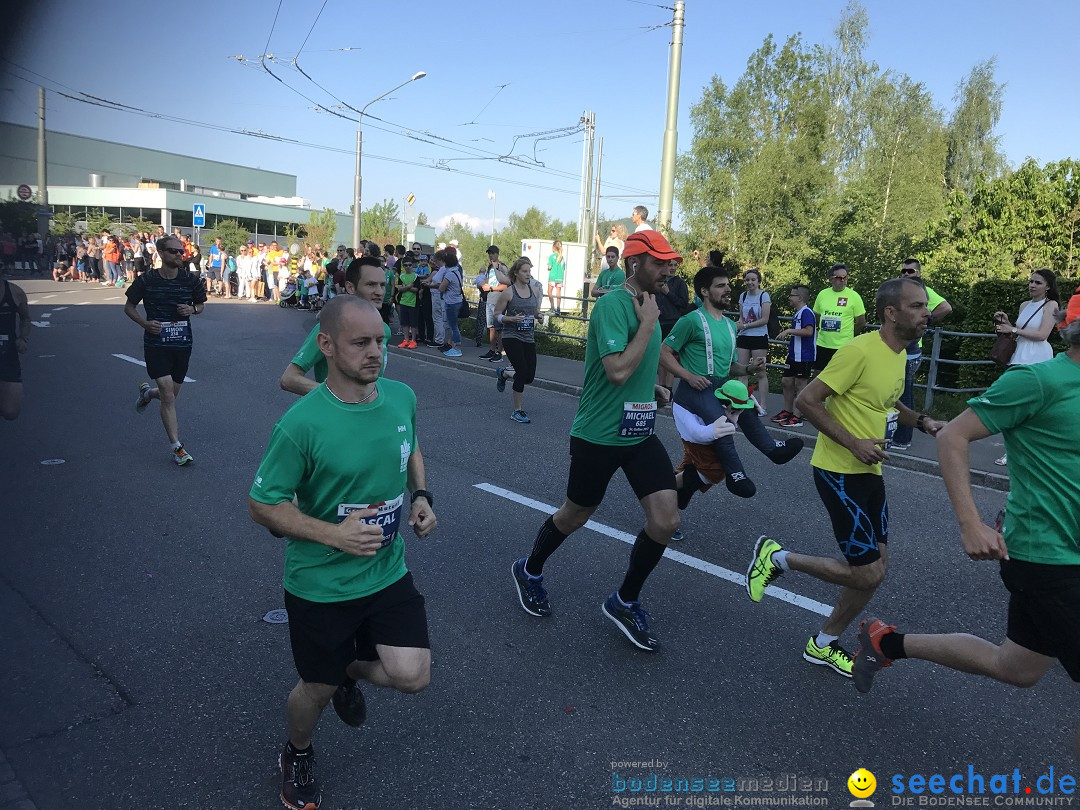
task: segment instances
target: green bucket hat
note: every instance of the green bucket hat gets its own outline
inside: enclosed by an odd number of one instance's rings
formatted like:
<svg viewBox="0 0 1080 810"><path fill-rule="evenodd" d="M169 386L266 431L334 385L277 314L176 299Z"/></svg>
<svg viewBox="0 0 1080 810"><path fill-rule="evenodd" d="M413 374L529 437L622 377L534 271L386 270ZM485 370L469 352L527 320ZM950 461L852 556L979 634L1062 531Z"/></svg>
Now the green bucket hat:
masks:
<svg viewBox="0 0 1080 810"><path fill-rule="evenodd" d="M738 380L733 379L728 381L715 391L715 395L717 399L735 409L749 409L754 407L754 403L751 399L747 388L745 384Z"/></svg>

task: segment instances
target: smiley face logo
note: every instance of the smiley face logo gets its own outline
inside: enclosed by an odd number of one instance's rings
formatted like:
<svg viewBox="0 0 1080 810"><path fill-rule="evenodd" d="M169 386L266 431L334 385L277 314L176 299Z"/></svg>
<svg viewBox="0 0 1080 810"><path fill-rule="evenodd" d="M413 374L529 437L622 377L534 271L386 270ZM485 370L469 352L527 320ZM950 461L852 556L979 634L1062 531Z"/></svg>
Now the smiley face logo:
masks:
<svg viewBox="0 0 1080 810"><path fill-rule="evenodd" d="M863 799L871 795L876 790L876 778L870 771L864 768L859 768L848 777L847 784L850 793L857 798Z"/></svg>

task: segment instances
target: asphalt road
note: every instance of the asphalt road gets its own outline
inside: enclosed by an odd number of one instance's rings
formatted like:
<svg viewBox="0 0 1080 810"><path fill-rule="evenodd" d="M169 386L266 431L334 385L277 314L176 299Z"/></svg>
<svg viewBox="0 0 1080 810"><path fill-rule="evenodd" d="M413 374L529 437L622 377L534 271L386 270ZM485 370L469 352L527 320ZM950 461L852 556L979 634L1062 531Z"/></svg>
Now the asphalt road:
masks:
<svg viewBox="0 0 1080 810"><path fill-rule="evenodd" d="M685 563L665 558L647 583L642 597L664 646L658 655L640 654L600 613L600 603L621 581L630 548L613 535L637 533L643 517L620 475L594 519L610 531L582 530L567 541L544 570L555 616L539 621L520 610L510 578L510 562L527 552L544 517L533 502L556 506L564 494L574 397L541 390L526 393L531 426L510 421L510 392L499 396L491 380L393 349L387 374L418 392L420 438L440 526L429 540L407 537L408 562L427 601L434 660L431 687L414 696L368 689L369 723L349 730L328 710L315 738L325 808L600 808L631 794L613 791L622 778L777 778L787 774L827 781L824 806L847 805L846 776L862 765L878 775L877 802L886 804L892 774L1022 773L1028 783L1049 770L1078 775L1071 751L1078 695L1058 666L1033 690L1019 690L913 661L881 673L870 695L858 695L849 681L801 661L801 647L822 622L809 601L766 599L757 606L722 571L744 572L756 536L767 531L798 552L837 554L826 517L812 485L807 455L776 468L739 439L759 495L744 502L721 490L698 496L683 515ZM276 755L284 740L284 699L295 680L285 625L265 624L263 614L280 606L283 545L246 516L247 492L273 423L294 400L276 381L313 322L308 314L263 305L211 302L194 326L196 351L178 405L182 437L196 461L182 469L172 464L155 405L139 416L132 407L143 370L113 354L141 358L141 332L122 314L120 291L28 281L36 330L24 362L25 406L18 422L0 424L4 557L0 580L3 615L0 748L36 808L278 807ZM996 640L1003 636L1006 597L994 566L964 557L941 480L923 474L888 468L893 568L870 609L906 629L971 632ZM793 573L776 584L807 599L831 605L837 589ZM1005 503L1003 492L976 490L978 506L990 517ZM672 422L664 417L658 432L675 460L682 453Z"/></svg>

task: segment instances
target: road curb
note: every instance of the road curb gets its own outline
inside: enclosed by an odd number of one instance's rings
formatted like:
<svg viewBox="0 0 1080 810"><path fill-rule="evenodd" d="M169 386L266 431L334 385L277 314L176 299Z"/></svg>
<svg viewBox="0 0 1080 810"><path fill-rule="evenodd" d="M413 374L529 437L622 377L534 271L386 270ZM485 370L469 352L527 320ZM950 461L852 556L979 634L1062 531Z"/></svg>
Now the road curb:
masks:
<svg viewBox="0 0 1080 810"><path fill-rule="evenodd" d="M446 366L481 376L486 376L494 380L494 367L486 368L467 362L430 354L420 354L412 350L401 350L391 346L390 351L394 354L412 358L435 365ZM941 478L940 467L938 461L899 453L893 451L883 465L921 473ZM1005 492L1009 492L1009 478L1005 475L970 469L971 484ZM530 386L579 397L582 390L581 386L536 377ZM767 428L784 436L801 438L809 449L816 445L817 435L782 428L774 424L767 424ZM661 415L670 417L670 411L662 411Z"/></svg>

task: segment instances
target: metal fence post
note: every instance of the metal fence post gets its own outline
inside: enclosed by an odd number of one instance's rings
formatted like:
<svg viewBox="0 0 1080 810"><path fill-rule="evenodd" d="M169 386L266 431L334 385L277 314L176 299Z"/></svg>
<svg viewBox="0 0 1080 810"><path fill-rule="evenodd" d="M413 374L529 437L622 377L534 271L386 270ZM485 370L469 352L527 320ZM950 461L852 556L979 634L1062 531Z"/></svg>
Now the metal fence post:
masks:
<svg viewBox="0 0 1080 810"><path fill-rule="evenodd" d="M922 410L928 412L930 411L933 405L935 389L937 382L937 377L942 337L942 330L939 328L934 330L932 349L925 396Z"/></svg>

